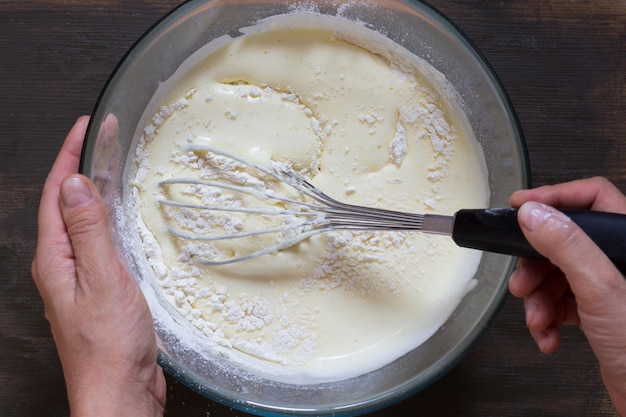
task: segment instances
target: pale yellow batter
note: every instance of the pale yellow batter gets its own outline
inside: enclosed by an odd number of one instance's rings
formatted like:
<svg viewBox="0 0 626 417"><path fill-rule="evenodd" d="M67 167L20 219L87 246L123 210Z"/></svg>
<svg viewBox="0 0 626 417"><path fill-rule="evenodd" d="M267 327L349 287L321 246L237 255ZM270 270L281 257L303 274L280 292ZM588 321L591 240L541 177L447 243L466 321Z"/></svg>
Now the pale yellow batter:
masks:
<svg viewBox="0 0 626 417"><path fill-rule="evenodd" d="M425 341L444 323L471 285L481 253L459 248L447 237L404 232L332 232L314 237L286 250L228 266L208 267L200 263L222 251L246 252L235 243L227 247L173 237L166 229L172 227L201 235L219 228L230 233L243 227L239 222L192 210L182 211L159 205L159 198L168 197L217 205L247 203L227 191L218 196L195 188L181 194L158 185L162 180L179 177L228 178L235 182L251 181L248 175L205 152L189 150L189 145L208 145L225 149L269 168L273 161L286 164L328 194L344 202L418 213L451 214L461 208L486 207L489 193L483 156L462 112L442 80L429 66L398 47L384 56L370 52L378 44L374 32L368 39L345 35L357 24L339 18L319 21L319 29L293 29L279 19L233 41L206 56L164 85L159 107L143 133L136 155L137 166L134 181L140 203L144 246L156 280L169 301L198 330L241 365L279 380L302 382L342 379L380 368ZM278 183L269 180L258 186L282 189Z"/></svg>

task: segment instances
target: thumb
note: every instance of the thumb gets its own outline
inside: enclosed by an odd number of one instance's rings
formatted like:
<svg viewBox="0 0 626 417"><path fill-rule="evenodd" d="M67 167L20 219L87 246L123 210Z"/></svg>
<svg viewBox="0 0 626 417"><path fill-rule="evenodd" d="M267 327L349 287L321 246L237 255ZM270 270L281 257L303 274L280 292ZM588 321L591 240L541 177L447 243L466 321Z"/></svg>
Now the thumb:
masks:
<svg viewBox="0 0 626 417"><path fill-rule="evenodd" d="M587 234L568 217L556 209L544 204L536 202L527 202L521 206L518 212L518 221L523 232L530 244L539 252L546 257L564 273L579 303L583 302L599 303L603 297L612 295L612 288L624 286L624 279L621 274L600 248L589 238Z"/></svg>
<svg viewBox="0 0 626 417"><path fill-rule="evenodd" d="M83 290L88 290L96 294L106 288L107 284L101 278L103 274L114 279L119 275L119 263L110 263L118 259L111 237L106 208L102 199L93 183L84 176L76 174L66 178L60 186L60 204L63 217L73 248L78 282L77 286Z"/></svg>

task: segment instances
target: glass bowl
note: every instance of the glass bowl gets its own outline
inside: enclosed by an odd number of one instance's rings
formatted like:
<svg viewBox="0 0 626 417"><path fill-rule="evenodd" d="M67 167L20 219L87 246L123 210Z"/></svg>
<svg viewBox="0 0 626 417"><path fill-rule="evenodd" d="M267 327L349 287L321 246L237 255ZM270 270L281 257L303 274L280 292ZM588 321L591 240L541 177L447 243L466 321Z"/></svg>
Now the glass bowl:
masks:
<svg viewBox="0 0 626 417"><path fill-rule="evenodd" d="M304 2L278 1L197 0L185 2L153 26L124 57L106 84L93 111L82 155L81 171L97 184L107 204L111 217L112 232L121 258L125 260L145 294L155 317L155 324L160 343L159 362L168 373L200 394L226 405L259 415L359 415L382 408L412 395L430 385L459 362L490 324L507 295L507 281L516 260L507 256L484 253L475 277L479 285L467 295L444 325L425 343L386 366L361 376L335 382L305 385L274 382L240 370L234 371L228 362L219 358L205 360L200 342L181 341L179 336L180 316L140 272L134 252L127 244L124 236L134 232L123 209L129 160L137 143L137 133L143 124L142 117L159 84L168 79L185 59L211 41L224 35L240 36L239 30L267 17L293 12L298 8L332 16L341 15L377 31L425 60L444 75L456 91L476 136L483 148L489 174L490 207L506 207L511 192L529 186L529 167L523 135L510 101L492 69L471 41L447 18L427 4L419 1L374 0L370 1L308 1Z"/></svg>

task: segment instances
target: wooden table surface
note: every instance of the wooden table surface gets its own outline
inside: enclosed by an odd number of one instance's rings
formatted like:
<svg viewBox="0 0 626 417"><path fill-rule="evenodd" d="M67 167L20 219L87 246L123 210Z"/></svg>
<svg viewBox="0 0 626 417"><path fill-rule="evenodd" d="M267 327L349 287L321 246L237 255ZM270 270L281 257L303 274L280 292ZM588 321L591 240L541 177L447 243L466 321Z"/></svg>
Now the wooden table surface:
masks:
<svg viewBox="0 0 626 417"><path fill-rule="evenodd" d="M65 135L78 115L90 113L105 81L127 49L155 21L179 2L172 0L0 0L0 162L0 416L68 416L62 372L40 299L30 276L30 265L36 241L36 215L41 187ZM622 0L453 0L434 0L430 2L459 25L479 47L500 77L516 109L526 135L535 186L595 175L604 175L626 191L626 2ZM560 351L550 356L538 353L525 327L521 302L510 297L494 323L470 354L458 366L433 385L413 397L373 415L386 416L611 416L616 414L602 386L594 356L578 329L567 329ZM167 416L243 416L247 414L213 403L168 377Z"/></svg>

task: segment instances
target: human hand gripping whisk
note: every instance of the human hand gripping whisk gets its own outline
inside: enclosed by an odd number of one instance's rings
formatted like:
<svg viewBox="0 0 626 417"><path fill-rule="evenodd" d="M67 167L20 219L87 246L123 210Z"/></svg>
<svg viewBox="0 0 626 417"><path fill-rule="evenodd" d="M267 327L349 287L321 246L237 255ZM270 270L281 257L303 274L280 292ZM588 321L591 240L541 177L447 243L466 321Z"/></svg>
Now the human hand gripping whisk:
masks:
<svg viewBox="0 0 626 417"><path fill-rule="evenodd" d="M257 217L256 221L239 222L237 228L200 234L170 226L167 231L179 239L208 243L246 238L257 246L242 254L222 250L219 256L197 260L201 264L213 266L232 264L289 248L315 235L334 230L367 231L417 231L450 236L458 246L520 257L543 258L526 240L517 222L517 209L505 208L463 209L450 216L431 214L415 214L347 204L333 199L283 165L277 164L271 168L264 167L230 152L210 146L190 145L187 151L211 154L237 164L239 169L246 172L245 181L238 183L227 177L216 179L174 178L159 182L165 196L195 194L200 188L210 189L211 193L220 195L225 191L246 198L238 198L226 204L219 204L185 201L176 197L163 197L158 203L165 207L209 213L215 216L230 216ZM562 211L584 230L618 268L622 273L626 273L626 215L593 211L563 209ZM270 177L288 187L283 194L258 185L266 182ZM265 235L277 236L268 245L267 240L255 239ZM173 191L182 187L191 187L182 193ZM246 230L244 223L250 223L256 226ZM264 219L281 219L277 221L258 221Z"/></svg>

